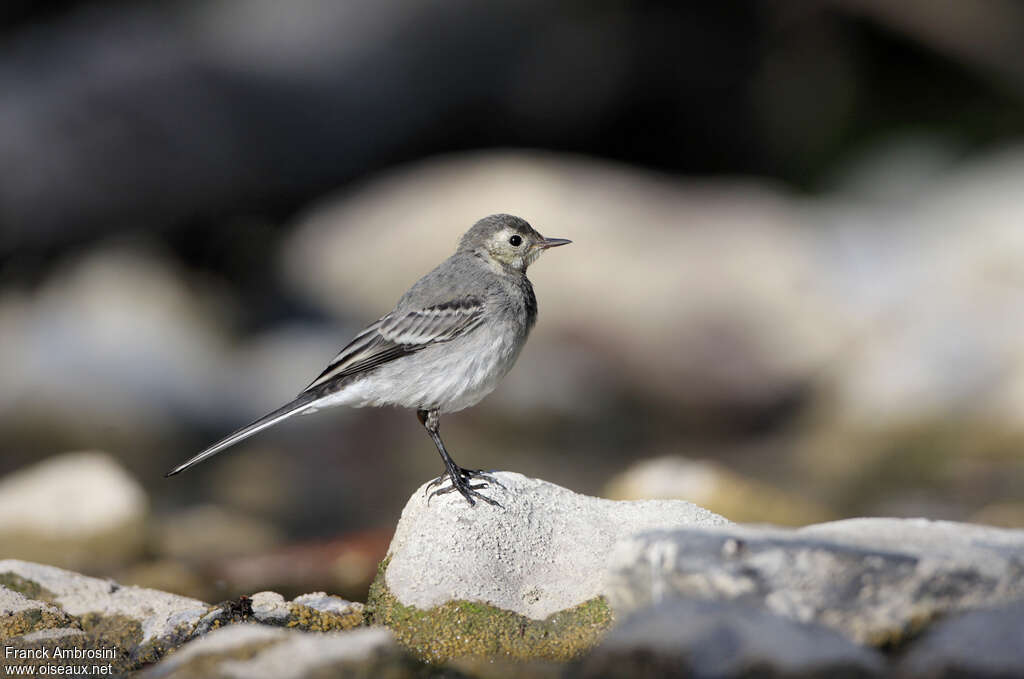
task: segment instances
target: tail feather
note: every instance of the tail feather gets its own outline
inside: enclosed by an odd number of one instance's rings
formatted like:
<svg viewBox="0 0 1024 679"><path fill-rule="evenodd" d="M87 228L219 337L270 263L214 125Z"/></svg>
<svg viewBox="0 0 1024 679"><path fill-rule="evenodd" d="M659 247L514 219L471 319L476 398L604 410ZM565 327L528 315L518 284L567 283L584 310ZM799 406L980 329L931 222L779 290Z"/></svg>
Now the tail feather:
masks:
<svg viewBox="0 0 1024 679"><path fill-rule="evenodd" d="M309 408L318 397L312 393L304 392L291 402L258 419L215 443L165 474L165 477L170 477L188 469L259 432Z"/></svg>

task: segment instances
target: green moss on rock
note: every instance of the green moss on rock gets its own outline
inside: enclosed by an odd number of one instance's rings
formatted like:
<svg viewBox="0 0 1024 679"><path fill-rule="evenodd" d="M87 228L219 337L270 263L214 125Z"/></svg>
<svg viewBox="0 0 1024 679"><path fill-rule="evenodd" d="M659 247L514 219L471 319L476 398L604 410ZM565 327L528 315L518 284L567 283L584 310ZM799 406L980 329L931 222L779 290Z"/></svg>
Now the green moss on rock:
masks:
<svg viewBox="0 0 1024 679"><path fill-rule="evenodd" d="M597 597L569 609L558 612L540 621L481 602L456 600L425 610L401 604L384 582L388 560L384 560L368 594L367 621L389 627L399 642L423 661L434 663L465 657L502 658L514 660L568 660L595 646L613 622L612 612L604 597Z"/></svg>

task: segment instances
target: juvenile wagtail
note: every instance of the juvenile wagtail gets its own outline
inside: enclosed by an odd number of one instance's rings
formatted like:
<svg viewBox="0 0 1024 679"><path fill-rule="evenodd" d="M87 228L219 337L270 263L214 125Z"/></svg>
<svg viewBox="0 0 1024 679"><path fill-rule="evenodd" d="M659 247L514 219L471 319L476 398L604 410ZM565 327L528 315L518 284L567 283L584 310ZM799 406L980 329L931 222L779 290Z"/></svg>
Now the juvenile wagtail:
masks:
<svg viewBox="0 0 1024 679"><path fill-rule="evenodd" d="M460 468L448 453L439 434L439 415L473 406L493 390L515 362L537 317L537 301L525 271L545 249L570 243L565 239L543 237L521 218L498 213L481 219L463 235L455 253L418 281L402 296L393 310L368 326L340 351L321 374L292 401L231 434L170 471L167 476L177 474L243 440L294 415L334 406L396 406L413 409L435 444L445 466L445 472L427 487L440 486L430 497L458 490L472 506L477 498L495 506L499 503L477 492L498 481L483 471ZM442 485L446 474L451 485Z"/></svg>

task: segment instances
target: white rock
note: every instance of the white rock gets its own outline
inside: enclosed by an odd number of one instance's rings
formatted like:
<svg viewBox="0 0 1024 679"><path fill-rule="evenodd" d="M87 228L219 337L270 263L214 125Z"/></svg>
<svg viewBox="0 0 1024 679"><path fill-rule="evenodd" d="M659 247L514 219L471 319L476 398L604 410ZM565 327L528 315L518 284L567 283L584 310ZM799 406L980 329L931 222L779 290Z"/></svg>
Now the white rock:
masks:
<svg viewBox="0 0 1024 679"><path fill-rule="evenodd" d="M57 456L10 474L0 480L0 543L4 544L5 556L42 560L78 567L119 563L138 554L144 546L144 525L148 512L148 499L142 487L111 456L98 452L78 452Z"/></svg>
<svg viewBox="0 0 1024 679"><path fill-rule="evenodd" d="M270 591L264 591L253 594L250 598L253 613L257 620L262 622L279 621L287 619L290 614L290 609L282 595L278 593Z"/></svg>
<svg viewBox="0 0 1024 679"><path fill-rule="evenodd" d="M604 594L607 560L613 545L623 537L645 530L700 526L721 526L729 523L726 519L685 501L614 501L581 495L550 483L509 472L496 472L495 476L506 488L492 487L482 491L504 507L496 507L480 502L473 508L456 492L427 500L423 487L414 493L405 507L389 550L390 559L385 576L386 584L401 603L425 609L453 600L483 601L537 620Z"/></svg>

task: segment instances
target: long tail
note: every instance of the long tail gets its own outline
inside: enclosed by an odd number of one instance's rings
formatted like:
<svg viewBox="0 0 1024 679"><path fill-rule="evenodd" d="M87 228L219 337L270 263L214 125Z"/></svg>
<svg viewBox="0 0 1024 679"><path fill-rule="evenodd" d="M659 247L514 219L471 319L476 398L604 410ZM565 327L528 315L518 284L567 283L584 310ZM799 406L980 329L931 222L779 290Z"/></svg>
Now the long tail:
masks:
<svg viewBox="0 0 1024 679"><path fill-rule="evenodd" d="M318 399L317 395L305 391L294 400L227 436L168 472L165 476L170 477L188 469L222 451L248 438L253 435L309 408L312 403Z"/></svg>

